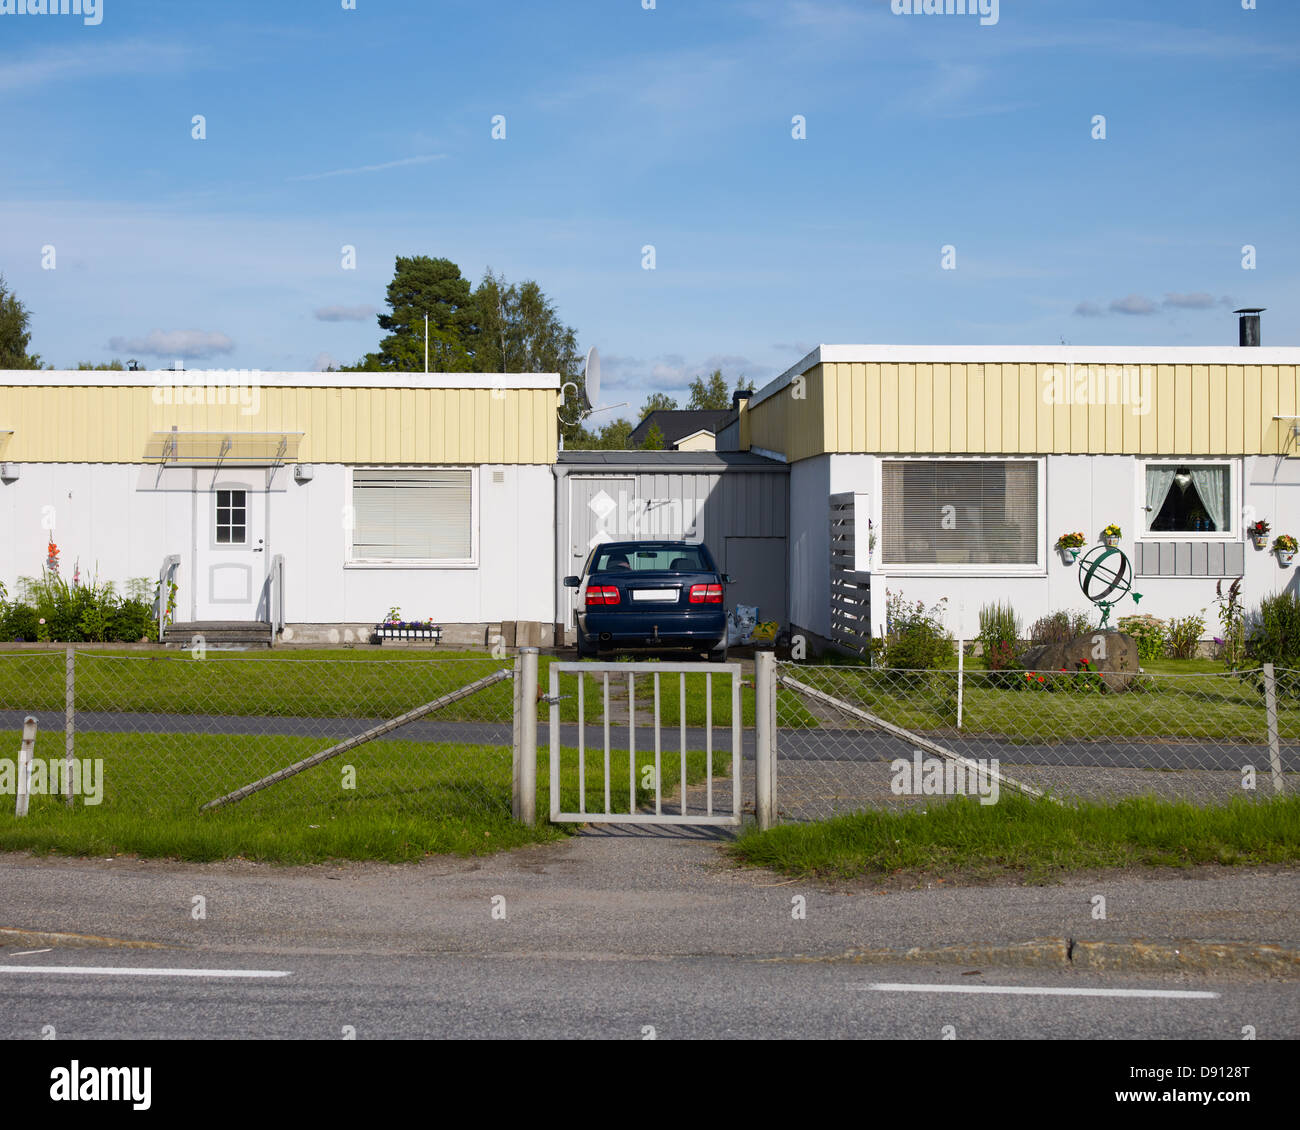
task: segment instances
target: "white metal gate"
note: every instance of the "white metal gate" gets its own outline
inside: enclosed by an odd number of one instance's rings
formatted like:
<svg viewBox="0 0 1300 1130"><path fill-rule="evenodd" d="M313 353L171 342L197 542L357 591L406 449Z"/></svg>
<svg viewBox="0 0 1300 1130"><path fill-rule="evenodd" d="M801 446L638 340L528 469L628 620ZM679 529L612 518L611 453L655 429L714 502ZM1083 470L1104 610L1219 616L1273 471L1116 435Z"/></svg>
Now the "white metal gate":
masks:
<svg viewBox="0 0 1300 1130"><path fill-rule="evenodd" d="M739 663L556 662L550 665L549 697L550 747L550 817L553 822L720 825L738 825L741 821L742 798L741 775L742 721L740 692L742 669ZM713 691L715 678L730 678L730 696L729 750L714 749ZM665 681L671 694L676 689L678 716L676 748L664 749L661 716ZM589 746L586 720L588 682L594 683L600 710L599 732L604 742ZM687 676L703 676L703 716L688 726ZM654 704L638 735L636 685L647 679L653 680ZM677 799L668 801L665 812L663 760L665 754L678 756ZM611 724L611 688L626 679L628 722ZM560 703L571 699L577 703L576 741L564 747ZM587 800L588 762L592 754L599 754L594 771L604 778L600 804L594 807ZM723 785L731 799L719 798L726 811L715 811L715 767L730 769ZM576 694L561 696L561 676L576 676ZM703 780L692 786L687 777L692 764L703 769ZM563 801L576 793L576 811L565 811ZM576 783L566 783L566 766L576 766Z"/></svg>

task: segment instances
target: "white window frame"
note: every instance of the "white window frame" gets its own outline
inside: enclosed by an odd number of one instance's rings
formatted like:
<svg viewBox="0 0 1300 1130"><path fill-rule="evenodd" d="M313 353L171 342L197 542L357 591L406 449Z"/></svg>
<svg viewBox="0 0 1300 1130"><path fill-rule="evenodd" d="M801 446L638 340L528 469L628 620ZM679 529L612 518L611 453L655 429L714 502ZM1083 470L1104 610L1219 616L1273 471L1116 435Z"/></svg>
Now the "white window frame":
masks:
<svg viewBox="0 0 1300 1130"><path fill-rule="evenodd" d="M1045 549L1047 489L1046 456L972 455L883 455L878 457L877 496L879 500L879 532L877 552L873 557L877 569L889 576L918 576L1009 577L1044 576L1048 573ZM885 559L884 523L889 520L884 510L883 475L885 462L971 462L1034 463L1037 468L1037 512L1038 534L1036 541L1036 562L1021 564L937 564L893 563Z"/></svg>
<svg viewBox="0 0 1300 1130"><path fill-rule="evenodd" d="M1243 488L1242 459L1234 457L1220 457L1198 456L1194 457L1155 457L1137 460L1134 496L1134 541L1178 542L1215 541L1243 541L1241 513L1243 504ZM1146 509L1146 473L1148 466L1192 466L1196 465L1229 466L1229 503L1231 523L1228 531L1148 531Z"/></svg>
<svg viewBox="0 0 1300 1130"><path fill-rule="evenodd" d="M370 570L378 569L389 570L411 569L420 570L460 570L477 568L480 542L479 531L480 477L482 470L481 466L449 465L404 465L360 465L349 468L347 479L347 506L353 517L353 524L345 527L345 569ZM471 556L464 559L381 559L356 557L354 544L355 512L355 472L359 470L462 471L468 471L470 476L471 538Z"/></svg>

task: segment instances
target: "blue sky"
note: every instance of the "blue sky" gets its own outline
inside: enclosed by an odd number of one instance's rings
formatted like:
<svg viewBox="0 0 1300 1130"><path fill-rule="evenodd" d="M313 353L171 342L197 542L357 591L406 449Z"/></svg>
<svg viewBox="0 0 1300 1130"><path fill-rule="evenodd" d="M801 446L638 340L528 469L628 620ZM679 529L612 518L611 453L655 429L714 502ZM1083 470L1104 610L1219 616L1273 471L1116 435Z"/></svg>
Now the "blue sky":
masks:
<svg viewBox="0 0 1300 1130"><path fill-rule="evenodd" d="M475 283L488 266L514 280L536 278L586 345L601 347L610 402L680 389L715 366L765 382L817 343L1232 345L1237 335L1230 304L1265 306L1264 345L1300 345L1297 198L1300 6L1292 0L1149 0L1001 0L996 25L968 16L894 15L889 0L654 0L487 0L472 4L325 0L193 2L104 0L97 27L74 15L0 14L0 272L33 313L33 349L58 367L130 355L153 367L306 369L355 360L380 339L375 321L397 254L447 256ZM205 115L207 140L191 138L193 115ZM1257 247L1257 269L1241 269L1245 244ZM343 245L356 247L356 270L341 269ZM956 270L941 269L943 246L956 247ZM506 115L506 139L491 138L495 114ZM641 269L644 245L655 246L656 270ZM792 138L793 115L806 117L806 140ZM1106 140L1092 138L1095 114L1106 115ZM55 270L41 269L45 246L55 247Z"/></svg>

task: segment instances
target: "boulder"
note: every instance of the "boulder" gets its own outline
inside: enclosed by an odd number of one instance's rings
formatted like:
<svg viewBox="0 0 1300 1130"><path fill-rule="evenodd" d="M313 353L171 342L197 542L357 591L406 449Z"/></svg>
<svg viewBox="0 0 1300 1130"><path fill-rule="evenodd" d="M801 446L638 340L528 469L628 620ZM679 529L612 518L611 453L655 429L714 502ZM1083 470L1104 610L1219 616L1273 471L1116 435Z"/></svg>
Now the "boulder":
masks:
<svg viewBox="0 0 1300 1130"><path fill-rule="evenodd" d="M1126 691L1139 673L1139 660L1136 640L1130 635L1117 631L1098 629L1062 642L1045 644L1032 648L1023 655L1020 662L1025 670L1059 673L1063 669L1072 674L1081 670L1088 670L1099 674L1105 689L1112 692ZM1088 660L1088 668L1081 667L1080 660Z"/></svg>

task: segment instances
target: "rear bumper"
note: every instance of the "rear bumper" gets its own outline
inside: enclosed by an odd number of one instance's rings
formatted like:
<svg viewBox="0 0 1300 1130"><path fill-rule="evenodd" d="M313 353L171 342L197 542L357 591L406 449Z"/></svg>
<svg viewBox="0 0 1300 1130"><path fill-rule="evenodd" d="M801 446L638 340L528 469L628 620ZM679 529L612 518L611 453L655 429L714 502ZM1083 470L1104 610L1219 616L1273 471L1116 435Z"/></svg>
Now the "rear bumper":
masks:
<svg viewBox="0 0 1300 1130"><path fill-rule="evenodd" d="M577 628L586 647L600 650L674 648L712 649L724 643L727 633L725 611L675 612L649 617L591 610L577 614Z"/></svg>

